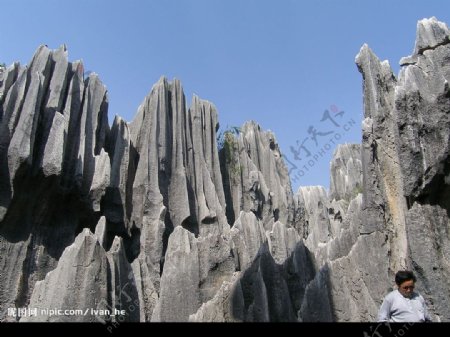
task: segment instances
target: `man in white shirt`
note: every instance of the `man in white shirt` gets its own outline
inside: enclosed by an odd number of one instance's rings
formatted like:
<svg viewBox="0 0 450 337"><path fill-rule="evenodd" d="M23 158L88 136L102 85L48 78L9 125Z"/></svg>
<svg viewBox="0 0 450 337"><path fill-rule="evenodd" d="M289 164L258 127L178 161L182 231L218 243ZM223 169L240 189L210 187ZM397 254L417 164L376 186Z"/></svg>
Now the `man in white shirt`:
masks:
<svg viewBox="0 0 450 337"><path fill-rule="evenodd" d="M385 297L378 313L378 321L383 322L387 321L390 322L430 322L431 318L428 312L425 301L421 295L414 290L416 278L411 271L398 271L395 277L395 281L398 287L398 289L391 292Z"/></svg>

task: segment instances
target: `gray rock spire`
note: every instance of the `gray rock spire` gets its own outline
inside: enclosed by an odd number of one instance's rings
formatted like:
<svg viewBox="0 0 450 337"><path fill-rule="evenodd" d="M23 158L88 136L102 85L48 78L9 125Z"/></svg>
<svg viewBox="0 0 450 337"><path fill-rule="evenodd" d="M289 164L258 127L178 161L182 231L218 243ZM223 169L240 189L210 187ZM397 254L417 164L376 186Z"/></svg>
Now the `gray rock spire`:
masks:
<svg viewBox="0 0 450 337"><path fill-rule="evenodd" d="M402 67L397 78L386 61L380 61L367 44L362 47L355 61L363 77L364 111L362 143L338 145L330 165L330 190L317 186L303 186L293 195L287 169L274 134L251 122L218 136L218 111L213 104L194 95L188 109L180 81L161 78L141 104L133 121L129 123L116 115L111 127L108 122L108 91L94 72L85 79L82 61L69 62L65 45L54 51L40 45L28 66L16 63L0 71L0 321L81 321L85 322L162 321L374 321L384 295L392 288L394 272L408 267L416 272L418 289L424 297L435 320L450 320L449 218L450 206L449 111L450 43L448 26L434 18L419 21L413 54L399 61ZM8 315L8 308L37 308L37 316ZM82 311L63 314L46 310L78 309Z"/></svg>

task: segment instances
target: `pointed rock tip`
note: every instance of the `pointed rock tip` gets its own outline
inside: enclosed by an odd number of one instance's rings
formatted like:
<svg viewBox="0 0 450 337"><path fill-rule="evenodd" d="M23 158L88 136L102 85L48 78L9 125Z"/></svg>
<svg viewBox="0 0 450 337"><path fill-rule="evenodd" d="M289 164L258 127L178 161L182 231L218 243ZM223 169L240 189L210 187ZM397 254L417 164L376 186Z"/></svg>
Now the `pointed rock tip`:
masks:
<svg viewBox="0 0 450 337"><path fill-rule="evenodd" d="M167 77L165 75L161 75L158 81L159 82L166 82L167 81Z"/></svg>
<svg viewBox="0 0 450 337"><path fill-rule="evenodd" d="M104 84L100 78L99 74L95 72L90 72L87 79L84 81L88 81L87 84L93 83L93 85L98 85L104 88L106 97L108 97L108 89L106 85Z"/></svg>
<svg viewBox="0 0 450 337"><path fill-rule="evenodd" d="M201 105L208 106L208 105L215 109L216 108L214 104L214 103L211 102L205 99L200 98L197 94L193 93L192 98L191 108L197 105Z"/></svg>
<svg viewBox="0 0 450 337"><path fill-rule="evenodd" d="M174 77L171 82L174 86L180 87L182 86L181 84L181 80L175 77Z"/></svg>
<svg viewBox="0 0 450 337"><path fill-rule="evenodd" d="M349 143L345 142L337 145L334 151L334 153L337 153L343 151L347 149L354 149L359 147L362 145L359 143Z"/></svg>
<svg viewBox="0 0 450 337"><path fill-rule="evenodd" d="M90 72L88 76L90 78L94 78L99 79L99 75L95 72Z"/></svg>
<svg viewBox="0 0 450 337"><path fill-rule="evenodd" d="M123 239L121 237L117 236L115 236L115 237L112 244L110 249L109 252L113 252L113 253L121 251L123 248Z"/></svg>
<svg viewBox="0 0 450 337"><path fill-rule="evenodd" d="M87 235L91 235L93 234L89 228L84 228L82 232L82 233L85 237Z"/></svg>
<svg viewBox="0 0 450 337"><path fill-rule="evenodd" d="M360 50L356 56L355 59L355 63L359 66L357 67L362 67L362 65L366 62L368 58L372 57L376 57L376 56L372 50L368 45L367 43L364 43L360 49Z"/></svg>
<svg viewBox="0 0 450 337"><path fill-rule="evenodd" d="M40 45L36 50L33 56L31 61L28 66L31 70L32 69L34 64L38 61L39 61L41 57L49 58L52 54L52 52L48 47L47 45Z"/></svg>
<svg viewBox="0 0 450 337"><path fill-rule="evenodd" d="M180 94L184 96L184 92L182 84L180 79L174 77L169 83L170 86L172 91L178 92Z"/></svg>
<svg viewBox="0 0 450 337"><path fill-rule="evenodd" d="M120 116L117 114L116 113L113 121L113 125L120 125L122 123L126 123L124 119Z"/></svg>
<svg viewBox="0 0 450 337"><path fill-rule="evenodd" d="M50 50L48 46L49 45L44 44L40 44L42 45L39 45L35 52L35 54L43 50Z"/></svg>
<svg viewBox="0 0 450 337"><path fill-rule="evenodd" d="M74 61L70 64L72 64L72 68L75 72L79 79L83 78L84 74L84 65L82 59Z"/></svg>
<svg viewBox="0 0 450 337"><path fill-rule="evenodd" d="M181 226L176 226L173 231L172 234L178 233L182 232L180 233L188 234L192 233L183 227Z"/></svg>
<svg viewBox="0 0 450 337"><path fill-rule="evenodd" d="M64 52L67 52L67 47L65 43L61 44L57 49L54 50L56 51L60 51L60 50Z"/></svg>
<svg viewBox="0 0 450 337"><path fill-rule="evenodd" d="M95 233L94 233L97 238L101 244L104 238L106 222L106 217L104 216L102 216L99 220L97 224L95 229Z"/></svg>
<svg viewBox="0 0 450 337"><path fill-rule="evenodd" d="M158 80L156 84L154 85L157 86L164 85L168 84L168 80L166 76L164 75L162 75Z"/></svg>
<svg viewBox="0 0 450 337"><path fill-rule="evenodd" d="M75 239L74 245L75 243L77 247L78 246L87 238L92 238L96 240L97 242L97 237L91 231L89 228L84 228L77 236Z"/></svg>
<svg viewBox="0 0 450 337"><path fill-rule="evenodd" d="M425 50L434 48L442 44L449 43L450 41L450 33L448 27L445 23L440 21L434 16L430 18L425 18L418 21L417 25L415 46L414 48L413 55L418 55L422 54Z"/></svg>
<svg viewBox="0 0 450 337"><path fill-rule="evenodd" d="M250 120L243 123L242 129L246 129L250 128L255 129L259 131L261 130L261 126L254 120Z"/></svg>
<svg viewBox="0 0 450 337"><path fill-rule="evenodd" d="M311 185L309 186L300 186L297 191L297 194L299 194L302 192L323 191L325 191L326 194L326 190L324 186L320 185Z"/></svg>
<svg viewBox="0 0 450 337"><path fill-rule="evenodd" d="M20 62L16 61L14 62L10 65L5 65L5 68L0 67L1 70L2 68L2 71L10 72L11 71L15 68L20 68Z"/></svg>
<svg viewBox="0 0 450 337"><path fill-rule="evenodd" d="M368 45L364 44L361 48L355 59L355 62L360 73L364 74L367 71L371 72L372 70L377 69L377 63L383 70L383 72L392 73L392 69L391 69L389 61L385 60L381 61L378 57Z"/></svg>
<svg viewBox="0 0 450 337"><path fill-rule="evenodd" d="M155 90L156 90L162 87L165 88L167 83L168 83L167 78L165 75L162 75L158 80L156 83L154 83L147 97L150 97L151 93Z"/></svg>

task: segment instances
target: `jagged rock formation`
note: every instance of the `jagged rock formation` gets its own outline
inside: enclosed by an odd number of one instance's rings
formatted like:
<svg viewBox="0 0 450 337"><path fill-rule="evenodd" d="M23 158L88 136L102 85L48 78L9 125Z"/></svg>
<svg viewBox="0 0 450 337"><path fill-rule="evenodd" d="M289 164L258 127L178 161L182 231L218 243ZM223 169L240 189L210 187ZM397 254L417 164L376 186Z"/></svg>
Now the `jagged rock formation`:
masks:
<svg viewBox="0 0 450 337"><path fill-rule="evenodd" d="M98 241L97 237L91 233L89 229L85 229L76 239L72 245L66 248L59 261L57 268L51 271L46 275L44 280L36 282L33 293L30 300L30 307L39 309L40 316L30 317L24 317L22 321L44 321L55 322L67 320L63 315L41 314L43 310L56 308L63 310L83 309L84 314L85 308L89 309L86 315L74 315L73 321L97 321L96 315L91 313L91 308L95 310L106 310L108 305L107 299L108 297L108 267L112 267L109 263L107 254ZM107 318L103 315L98 315L98 319Z"/></svg>
<svg viewBox="0 0 450 337"><path fill-rule="evenodd" d="M330 165L330 200L345 200L349 201L354 198L357 194L362 192L362 183L360 179L362 174L361 149L359 144L346 144L343 146L338 146L335 152Z"/></svg>
<svg viewBox="0 0 450 337"><path fill-rule="evenodd" d="M218 114L213 104L194 96L188 109L180 82L159 79L141 105L133 121L128 123L118 116L108 126L108 92L95 73L84 79L82 62L69 62L65 46L53 51L44 46L39 47L28 67L16 63L0 71L0 321L13 321L207 321L373 321L381 301L393 283L393 274L402 267L414 268L420 280L418 284L436 320L449 320L449 180L449 119L450 34L446 25L433 18L419 21L414 55L401 59L402 69L397 80L386 61L381 62L365 44L355 60L364 78L364 115L362 144L339 145L330 164L330 192L319 186L301 187L295 196L275 136L252 122L245 123L238 133L227 132L217 142ZM23 317L7 315L8 308L36 308L37 316ZM81 309L82 313L54 314L46 309Z"/></svg>
<svg viewBox="0 0 450 337"><path fill-rule="evenodd" d="M398 79L394 75L387 61L381 62L367 45L363 46L355 61L364 78L364 103L363 138L360 156L356 147L338 147L332 165L330 193L329 199L320 188L301 188L296 198L303 217L307 223L306 244L314 253L319 271L316 278L323 274L328 276L328 288L312 283L307 292L319 293L320 288L327 289L332 307L332 319L340 321L363 321L376 319L376 312L385 294L393 285L394 274L398 269L409 268L417 273L419 290L424 296L436 320L448 320L450 316L448 299L450 290L448 260L450 256L447 248L449 237L448 168L449 148L448 119L450 94L448 86L450 45L449 40L450 32L445 24L432 18L419 21L417 28L417 38L413 55L400 60L402 67ZM343 220L339 235L335 225L324 215L335 213L336 207L329 204L341 198L346 202L339 202L339 212ZM306 304L304 309L309 319L326 320L331 317ZM362 163L362 182L356 178L354 173L361 170L360 159ZM354 199L349 191L364 192Z"/></svg>
<svg viewBox="0 0 450 337"><path fill-rule="evenodd" d="M95 74L83 79L83 68L80 62L69 63L64 45L54 52L43 46L38 49L29 66L13 65L1 73L1 111L0 224L1 304L2 320L15 320L5 314L7 308L31 306L40 310L48 306L63 309L72 305L95 310L125 310L127 321L183 321L216 295L223 285L237 277L235 272L243 272L253 261L261 246L266 243L278 261L286 259L296 242L291 228L285 228L281 221L289 222L292 195L289 179L273 135L264 132L253 122L243 134L248 150L242 168L253 180L253 186L258 194L258 183L264 185L263 197L255 200L264 211L246 209L233 228L227 221L225 195L216 136L218 125L215 105L194 96L191 108L187 109L181 83L161 78L141 105L134 120L129 124L117 115L110 129L107 119L108 98L106 89ZM44 312L36 317L21 318L32 321L69 321L71 316L52 316ZM76 320L83 321L118 319L107 314L78 316ZM253 234L243 235L249 231L248 225L260 229L259 241L252 243ZM55 298L54 287L67 289ZM89 291L92 297L77 296ZM237 212L245 208L236 202Z"/></svg>
<svg viewBox="0 0 450 337"><path fill-rule="evenodd" d="M266 229L270 229L274 222L279 220L284 223L291 223L293 218L292 190L289 176L274 135L271 131L264 132L254 121L243 124L237 137L229 132L225 133L223 147L221 154L227 210L228 223L233 223L238 216L241 210L254 212L262 220Z"/></svg>
<svg viewBox="0 0 450 337"><path fill-rule="evenodd" d="M390 278L399 267L408 266L417 273L422 292L437 319L450 320L449 299L450 293L448 251L444 248L448 245L449 221L448 184L445 177L449 174L449 114L450 93L448 83L450 72L449 54L450 50L449 30L445 24L433 18L420 21L417 26L417 37L413 55L400 61L402 68L397 80L386 62L380 62L367 46L363 46L357 58L357 64L364 76L365 108L365 119L363 123L363 161L365 181L364 185L366 204L365 226L367 231L382 231L389 234L387 243ZM427 259L432 256L434 263Z"/></svg>
<svg viewBox="0 0 450 337"><path fill-rule="evenodd" d="M0 300L3 319L7 308L22 307L27 305L37 281L43 280L48 273L55 268L65 248L73 243L76 235L85 227L93 229L98 221L100 200L109 181L109 160L104 148L109 130L107 118L107 96L105 88L95 74L84 80L81 62L68 63L65 46L52 52L46 47L39 48L28 66L23 67L16 63L7 68L3 74L0 105L0 267L2 271L0 278Z"/></svg>

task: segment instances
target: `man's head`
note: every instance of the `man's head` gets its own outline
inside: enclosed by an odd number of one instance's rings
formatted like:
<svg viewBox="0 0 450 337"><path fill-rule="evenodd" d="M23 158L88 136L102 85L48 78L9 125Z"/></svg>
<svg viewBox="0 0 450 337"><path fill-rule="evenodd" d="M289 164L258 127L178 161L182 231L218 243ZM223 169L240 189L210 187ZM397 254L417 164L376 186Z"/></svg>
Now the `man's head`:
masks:
<svg viewBox="0 0 450 337"><path fill-rule="evenodd" d="M415 285L416 279L412 271L404 270L406 271L398 271L395 276L395 281L398 287L399 292L405 297L411 297L413 293Z"/></svg>

